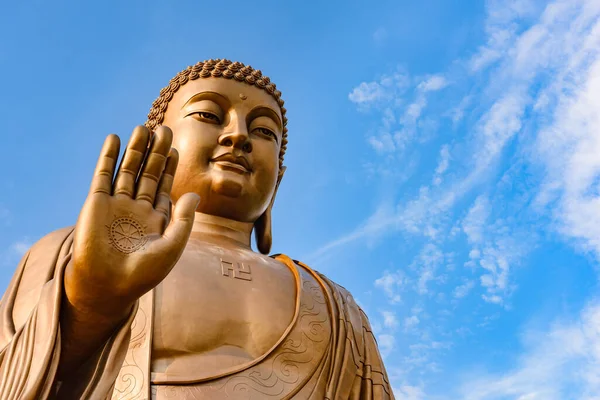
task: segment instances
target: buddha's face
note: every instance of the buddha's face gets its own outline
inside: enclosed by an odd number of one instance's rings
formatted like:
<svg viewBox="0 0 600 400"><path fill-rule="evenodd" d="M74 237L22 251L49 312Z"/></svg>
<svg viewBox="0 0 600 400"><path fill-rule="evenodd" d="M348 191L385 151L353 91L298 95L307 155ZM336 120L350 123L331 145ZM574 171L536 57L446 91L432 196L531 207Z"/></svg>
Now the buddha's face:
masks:
<svg viewBox="0 0 600 400"><path fill-rule="evenodd" d="M244 222L254 222L267 208L275 191L279 170L279 157L283 128L280 108L274 98L262 89L232 80L221 78L200 78L189 82L179 89L169 103L163 123L173 130L173 147L179 151L179 162L172 191L172 199L175 203L184 193L193 192L201 195L201 201L197 211Z"/></svg>

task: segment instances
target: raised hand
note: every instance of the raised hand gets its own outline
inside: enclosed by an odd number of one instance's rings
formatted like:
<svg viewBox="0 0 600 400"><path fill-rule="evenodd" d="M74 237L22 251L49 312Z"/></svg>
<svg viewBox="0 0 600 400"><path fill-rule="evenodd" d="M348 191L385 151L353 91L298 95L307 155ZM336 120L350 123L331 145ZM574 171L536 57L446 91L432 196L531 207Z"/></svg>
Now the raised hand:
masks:
<svg viewBox="0 0 600 400"><path fill-rule="evenodd" d="M167 126L158 128L151 141L149 132L144 126L135 128L113 182L120 145L119 137L113 134L107 137L99 158L89 193L76 224L72 259L65 273L65 290L69 303L77 309L100 315L118 315L128 309L138 298L161 282L171 270L181 255L189 237L199 199L196 194L188 193L178 200L171 219L170 193L178 160L177 151L171 148L172 132Z"/></svg>

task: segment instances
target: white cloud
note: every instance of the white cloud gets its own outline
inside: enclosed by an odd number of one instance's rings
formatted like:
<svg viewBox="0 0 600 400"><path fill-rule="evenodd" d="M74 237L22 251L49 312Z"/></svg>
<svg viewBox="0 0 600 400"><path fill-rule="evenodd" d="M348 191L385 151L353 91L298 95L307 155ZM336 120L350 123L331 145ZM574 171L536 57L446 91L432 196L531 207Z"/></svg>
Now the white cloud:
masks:
<svg viewBox="0 0 600 400"><path fill-rule="evenodd" d="M431 131L435 130L437 124L432 119L422 119L422 115L428 104L427 95L440 90L449 85L447 79L441 75L433 75L414 86L414 90L410 95L412 99L405 93L410 86L410 80L407 74L400 72L395 72L376 81L362 82L350 92L349 99L357 105L358 109L363 111L375 109L382 113L380 125L367 135L367 141L375 151L381 154L395 154L396 157L392 159L393 165L397 167L397 161L414 139L418 130L420 140L426 140Z"/></svg>
<svg viewBox="0 0 600 400"><path fill-rule="evenodd" d="M406 125L415 125L416 121L421 115L423 109L427 104L425 98L420 96L412 103L406 108L405 113L403 119L403 123Z"/></svg>
<svg viewBox="0 0 600 400"><path fill-rule="evenodd" d="M600 255L600 193L598 183L600 179L600 113L600 3L592 0L558 0L547 5L537 22L511 41L494 77L499 79L496 84L512 95L495 103L495 116L487 121L483 133L502 142L508 134L521 129L524 105L532 106L530 118L542 126L534 132L531 148L527 153L531 162L543 168L544 173L537 198L538 213L551 212L559 231L585 249ZM494 4L490 15L497 20L509 24L531 11L531 6L520 7L514 2L507 8L505 3ZM524 95L525 91L535 94L530 98ZM545 78L551 73L551 79Z"/></svg>
<svg viewBox="0 0 600 400"><path fill-rule="evenodd" d="M399 303L401 300L400 291L404 283L404 278L403 274L399 271L394 273L390 273L389 271L384 271L384 275L375 281L375 286L383 289L388 299L392 304Z"/></svg>
<svg viewBox="0 0 600 400"><path fill-rule="evenodd" d="M468 170L468 174L444 186L430 188L426 186L421 187L418 196L402 205L398 205L398 210L389 212L385 219L379 218L376 223L368 222L359 228L343 237L327 244L318 250L317 254L354 241L374 232L383 233L392 230L402 230L415 234L419 233L431 238L437 237L439 233L439 225L447 212L460 199L485 177L485 173L489 170L509 141L520 130L525 97L516 90L505 95L491 106L490 110L482 115L475 130L477 140L473 147L479 150L473 157L473 165ZM404 146L403 142L411 138L421 109L409 107L409 115L405 114L402 120L405 128L394 136L394 142L397 149Z"/></svg>
<svg viewBox="0 0 600 400"><path fill-rule="evenodd" d="M581 247L600 255L600 199L597 182L600 177L600 162L597 156L600 149L600 117L597 111L600 107L600 15L600 2L592 0L557 0L546 5L537 22L518 35L515 23L533 10L531 4L515 2L493 2L490 11L490 25L493 32L512 30L501 46L488 46L488 50L502 48L497 71L493 75L497 86L514 97L499 104L504 110L498 110L498 117L490 120L490 133L502 140L495 127L501 124L506 132L520 130L523 105L531 107L530 119L539 123L540 128L535 130L528 154L531 162L543 168L545 173L537 199L538 212L546 213L545 206L550 205L558 230L570 238L574 238Z"/></svg>
<svg viewBox="0 0 600 400"><path fill-rule="evenodd" d="M396 341L394 336L390 334L381 334L377 336L377 341L379 349L383 357L387 357L395 349Z"/></svg>
<svg viewBox="0 0 600 400"><path fill-rule="evenodd" d="M526 101L527 100L522 87L517 86L504 95L494 103L489 111L482 117L479 131L483 138L479 151L476 155L475 160L479 168L483 169L490 165L504 148L509 140L521 129L522 124L521 120L525 111Z"/></svg>
<svg viewBox="0 0 600 400"><path fill-rule="evenodd" d="M414 386L404 384L406 385L401 385L393 388L394 395L397 400L421 400L426 399L425 393L421 387Z"/></svg>
<svg viewBox="0 0 600 400"><path fill-rule="evenodd" d="M34 243L28 238L23 238L20 240L16 241L9 245L7 249L0 253L2 257L2 263L5 265L10 266L14 268L20 260L30 248Z"/></svg>
<svg viewBox="0 0 600 400"><path fill-rule="evenodd" d="M462 222L462 227L468 242L472 247L468 254L469 260L464 265L474 269L478 266L484 270L479 279L479 283L487 292L481 296L483 300L489 303L503 305L506 296L511 294L514 288L510 280L511 268L518 263L525 256L535 240L535 236L522 227L516 226L509 226L505 220L501 219L491 222L491 201L487 195L480 195L475 200ZM463 297L473 288L473 282L469 281L468 285L455 288L454 296L458 298Z"/></svg>
<svg viewBox="0 0 600 400"><path fill-rule="evenodd" d="M25 238L21 240L13 243L12 243L10 247L11 252L20 257L22 257L29 249L33 244L29 239Z"/></svg>
<svg viewBox="0 0 600 400"><path fill-rule="evenodd" d="M562 400L566 399L591 400L600 398L600 302L594 301L584 308L577 319L570 321L555 322L547 331L529 331L524 334L524 349L515 366L505 373L485 375L474 374L463 384L461 398L468 400L488 400L517 399Z"/></svg>
<svg viewBox="0 0 600 400"><path fill-rule="evenodd" d="M378 82L362 82L359 86L353 89L349 96L349 99L354 102L359 104L370 103L382 99L385 95L385 91Z"/></svg>
<svg viewBox="0 0 600 400"><path fill-rule="evenodd" d="M396 314L392 311L382 311L381 313L383 317L383 321L384 327L389 329L394 330L397 328L399 323Z"/></svg>
<svg viewBox="0 0 600 400"><path fill-rule="evenodd" d="M481 267L485 269L487 273L481 276L481 282L482 286L486 287L490 290L497 290L502 291L507 288L508 280L508 274L510 266L507 254L502 250L511 250L507 249L494 247L486 247L483 251L483 255L480 263Z"/></svg>
<svg viewBox="0 0 600 400"><path fill-rule="evenodd" d="M446 114L446 115L450 117L455 127L465 116L466 108L471 105L472 98L471 94L466 96L464 96L458 104L450 109Z"/></svg>
<svg viewBox="0 0 600 400"><path fill-rule="evenodd" d="M418 371L422 373L426 371L433 372L440 372L440 365L432 360L452 347L451 343L439 341L431 340L426 337L429 335L418 332L415 328L419 323L418 319L413 325L406 331L410 331L420 333L416 336L421 340L419 342L408 346L409 353L404 359L404 371ZM435 390L433 386L431 390Z"/></svg>
<svg viewBox="0 0 600 400"><path fill-rule="evenodd" d="M388 100L392 100L397 96L401 95L405 91L409 84L409 80L408 76L401 72L396 72L390 75L383 75L378 81L364 82L361 83L351 91L348 97L352 102L360 106L366 107L381 104L381 102Z"/></svg>
<svg viewBox="0 0 600 400"><path fill-rule="evenodd" d="M579 240L579 244L585 249L593 251L600 257L600 190L599 183L600 176L600 112L600 59L591 64L580 76L581 81L572 96L561 97L554 113L554 121L540 132L536 140L537 155L547 174L537 200L539 206L545 206L552 199L557 200L554 216L558 224L558 229L564 234ZM599 44L597 50L600 54L600 23L595 34Z"/></svg>
<svg viewBox="0 0 600 400"><path fill-rule="evenodd" d="M420 322L419 318L415 315L413 315L404 319L404 326L405 330L411 330L416 327L419 323Z"/></svg>
<svg viewBox="0 0 600 400"><path fill-rule="evenodd" d="M447 105L447 115L467 133L464 137L438 138L452 144L447 153L449 165L443 163L445 155L440 154L437 165L431 167L431 185L404 190L395 205L379 208L354 230L323 247L320 251L328 251L376 235L400 233L409 247L426 240L443 253L462 235L451 235L460 228L465 233L468 246L462 255L469 270L459 269L444 288L446 296L458 298L475 290L475 285L481 285L481 301L508 307L510 294L517 288L514 271L534 244L537 231L555 229L580 248L593 252L600 258L600 89L600 2L593 0L558 0L547 2L508 0L488 1L485 44L462 67L465 71L438 74L453 83L444 90L444 97L462 88L454 97L459 106ZM532 344L523 357L525 361L513 371L470 381L481 396L464 394L466 399L565 399L566 387L587 388L576 399L591 399L599 396L590 385L598 376L583 383L577 380L576 371L595 371L597 361L590 362L582 356L562 357L555 364ZM421 122L431 118L438 92L418 89L385 99L395 118L386 124L383 115L372 146L390 150L386 155L408 154L404 150L414 143L415 131ZM433 291L433 283L442 278L436 268L417 268L403 283L422 293ZM430 358L413 353L400 363L404 366L433 362ZM414 315L418 320L419 332L431 330L435 322ZM500 168L510 168L515 164L524 166L527 175L507 174ZM493 316L482 315L478 329L493 329ZM544 366L536 376L536 355L543 362L548 361L552 374ZM522 217L536 219L536 226L530 226L516 220ZM552 329L537 338L540 343L556 332ZM526 191L526 200L514 198L517 190ZM385 296L399 296L398 287L387 291ZM560 378L566 364L577 366ZM437 85L421 83L421 88L443 86L439 81ZM550 355L563 353L546 346ZM573 335L575 341L586 335ZM536 195L533 205L527 200ZM459 224L457 216L466 216ZM468 82L459 81L464 74Z"/></svg>
<svg viewBox="0 0 600 400"><path fill-rule="evenodd" d="M379 153L385 153L394 152L396 149L394 139L391 134L385 132L377 136L370 136L368 139L369 144L373 147L373 149Z"/></svg>
<svg viewBox="0 0 600 400"><path fill-rule="evenodd" d="M528 107L540 113L527 116L550 122L536 136L532 161L542 164L547 173L537 202L542 205L558 197L560 204L555 217L561 224L561 231L570 236L581 239L584 246L600 250L600 217L597 196L593 196L595 179L600 175L600 169L593 156L599 142L600 122L596 111L599 107L599 76L600 31L597 2L580 0L560 0L548 5L538 22L520 34L517 23L524 18L530 18L537 10L531 3L519 1L492 1L488 7L489 17L486 27L490 42L472 58L472 63L483 69L482 59L493 53L496 67L490 74L489 87L482 89L476 101L474 92L468 96L485 108L473 131L473 147L476 151L473 155L468 174L436 190L423 187L415 200L409 200L384 222L362 227L331 244L338 245L351 242L373 231L388 231L398 229L434 236L440 232L436 225L441 215L482 180L511 140L523 130L523 123ZM400 119L405 126L420 117L424 104L417 96ZM374 143L394 142L396 149L411 132L405 129ZM551 70L555 76L539 87L539 79L543 77Z"/></svg>
<svg viewBox="0 0 600 400"><path fill-rule="evenodd" d="M487 17L485 28L487 39L486 45L480 47L478 51L471 59L469 63L471 71L476 72L492 65L499 60L508 55L517 35L518 26L517 21L531 15L535 12L535 6L531 0L489 0L487 6Z"/></svg>
<svg viewBox="0 0 600 400"><path fill-rule="evenodd" d="M448 145L443 145L440 151L440 160L438 166L435 170L436 174L442 174L448 169L449 163L450 158L449 147Z"/></svg>
<svg viewBox="0 0 600 400"><path fill-rule="evenodd" d="M416 290L421 295L429 293L429 283L438 279L436 272L437 268L442 264L445 258L442 251L432 243L428 243L423 248L411 265L411 268L417 270L418 276L416 284Z"/></svg>
<svg viewBox="0 0 600 400"><path fill-rule="evenodd" d="M464 283L458 286L454 289L453 296L458 299L466 297L469 293L474 287L475 283L471 280L469 280Z"/></svg>
<svg viewBox="0 0 600 400"><path fill-rule="evenodd" d="M479 279L480 285L486 290L486 294L481 296L484 301L495 304L504 304L504 299L514 291L515 286L511 281L511 272L514 266L520 264L522 259L526 256L535 243L535 236L525 228L516 226L511 229L504 220L500 219L487 225L486 230L477 243L479 248L473 248L469 254L470 262L469 266L473 267L478 266L484 270Z"/></svg>
<svg viewBox="0 0 600 400"><path fill-rule="evenodd" d="M386 29L383 27L379 27L373 34L373 39L376 44L380 45L384 43L387 38L388 34Z"/></svg>
<svg viewBox="0 0 600 400"><path fill-rule="evenodd" d="M474 203L463 220L462 225L463 230L467 237L469 242L473 244L477 244L483 241L485 225L486 225L490 212L490 203L486 195L481 195L476 198Z"/></svg>
<svg viewBox="0 0 600 400"><path fill-rule="evenodd" d="M424 92L436 91L440 90L444 88L449 84L445 77L441 75L435 75L430 77L426 80L421 82L418 86L417 89Z"/></svg>

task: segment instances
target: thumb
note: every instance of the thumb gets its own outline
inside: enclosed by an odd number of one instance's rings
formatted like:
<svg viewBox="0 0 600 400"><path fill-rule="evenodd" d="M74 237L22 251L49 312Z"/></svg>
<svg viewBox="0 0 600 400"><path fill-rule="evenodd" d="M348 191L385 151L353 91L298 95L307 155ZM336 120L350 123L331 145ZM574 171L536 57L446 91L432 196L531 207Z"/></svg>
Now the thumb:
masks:
<svg viewBox="0 0 600 400"><path fill-rule="evenodd" d="M173 211L173 217L162 236L162 237L173 244L180 244L182 249L184 248L190 235L194 220L195 212L200 202L200 196L194 193L187 193L178 199Z"/></svg>
<svg viewBox="0 0 600 400"><path fill-rule="evenodd" d="M175 265L185 248L191 232L194 220L194 214L200 202L200 197L194 193L187 193L178 200L173 211L173 218L167 227L160 239L151 241L148 251L154 258L149 268L145 270L148 277L154 278L158 277L161 281L166 276ZM156 286L157 283L150 287Z"/></svg>

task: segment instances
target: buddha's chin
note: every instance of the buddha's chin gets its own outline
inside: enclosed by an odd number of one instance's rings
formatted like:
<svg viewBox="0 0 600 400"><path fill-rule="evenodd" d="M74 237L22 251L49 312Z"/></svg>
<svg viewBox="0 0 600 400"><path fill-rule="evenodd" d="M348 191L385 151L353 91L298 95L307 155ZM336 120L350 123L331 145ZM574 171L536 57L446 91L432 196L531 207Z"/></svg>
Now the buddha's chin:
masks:
<svg viewBox="0 0 600 400"><path fill-rule="evenodd" d="M217 178L213 178L211 185L211 191L215 193L226 197L237 198L241 196L243 191L243 186L242 182L238 179L233 179L221 176Z"/></svg>

